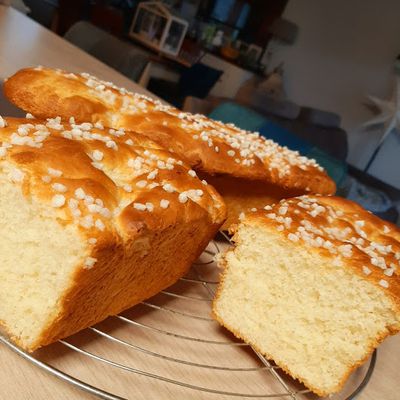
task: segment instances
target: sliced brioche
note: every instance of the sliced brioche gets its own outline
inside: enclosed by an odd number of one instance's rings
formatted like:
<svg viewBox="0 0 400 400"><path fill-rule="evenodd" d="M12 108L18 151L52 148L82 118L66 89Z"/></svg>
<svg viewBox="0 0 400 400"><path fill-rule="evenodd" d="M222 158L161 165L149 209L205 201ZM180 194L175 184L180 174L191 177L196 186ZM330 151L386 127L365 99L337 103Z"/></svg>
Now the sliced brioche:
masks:
<svg viewBox="0 0 400 400"><path fill-rule="evenodd" d="M73 74L62 71L40 67L21 70L4 82L5 95L15 104L24 110L42 118L60 116L65 119L72 115L78 121L100 122L108 127L131 129L148 136L187 161L197 173L206 179L216 177L215 183L217 190L223 191L228 184L231 188L226 194L229 199L228 204L229 223L237 220L239 213L246 210L249 197L253 206L275 202L294 193L298 195L308 193L331 194L335 193L335 184L315 161L302 156L256 134L244 131L232 125L211 120L204 116L185 113L147 97L118 87L109 82L102 81L88 74ZM240 185L242 180L250 181L245 193L241 192ZM260 185L266 186L260 193Z"/></svg>
<svg viewBox="0 0 400 400"><path fill-rule="evenodd" d="M249 213L235 229L234 248L227 251L220 261L224 269L220 286L213 304L213 312L217 320L236 335L252 345L265 356L272 359L282 368L317 394L323 396L339 391L349 374L369 357L371 353L385 337L400 331L400 280L398 275L400 255L400 230L393 225L382 221L352 202L336 197L303 196L281 202L273 207L267 206L265 210Z"/></svg>
<svg viewBox="0 0 400 400"><path fill-rule="evenodd" d="M201 182L184 163L147 138L140 135L121 130L105 129L98 123L95 128L90 124L61 123L61 118L44 121L7 118L0 118L0 322L11 337L22 347L30 351L76 332L149 297L173 283L183 275L209 242L225 219L225 207L220 197L212 187Z"/></svg>

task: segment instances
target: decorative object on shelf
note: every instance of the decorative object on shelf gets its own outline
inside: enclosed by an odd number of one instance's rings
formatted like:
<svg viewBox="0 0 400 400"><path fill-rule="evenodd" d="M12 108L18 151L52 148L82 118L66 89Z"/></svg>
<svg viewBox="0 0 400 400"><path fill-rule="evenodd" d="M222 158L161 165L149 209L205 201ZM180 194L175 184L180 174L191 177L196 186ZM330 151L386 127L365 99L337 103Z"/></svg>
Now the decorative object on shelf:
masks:
<svg viewBox="0 0 400 400"><path fill-rule="evenodd" d="M248 48L247 54L247 58L248 62L250 65L254 65L258 63L262 54L263 50L261 47L254 44L250 44Z"/></svg>
<svg viewBox="0 0 400 400"><path fill-rule="evenodd" d="M273 69L273 70L267 77L267 78L258 85L258 89L263 91L265 93L272 99L276 101L283 101L286 97L283 84L283 72L284 74L283 66L283 62Z"/></svg>
<svg viewBox="0 0 400 400"><path fill-rule="evenodd" d="M239 51L238 57L241 64L247 67L257 68L260 64L260 60L263 52L263 48L254 44L250 44L240 40L236 40L234 43L234 47Z"/></svg>
<svg viewBox="0 0 400 400"><path fill-rule="evenodd" d="M371 156L366 165L363 172L367 172L375 159L385 140L392 131L400 132L400 77L396 75L394 89L391 98L388 100L381 99L377 97L370 95L367 96L373 108L379 109L378 115L361 125L361 130L364 130L368 128L379 126L383 126L383 131L374 151Z"/></svg>
<svg viewBox="0 0 400 400"><path fill-rule="evenodd" d="M239 54L239 50L235 48L230 45L225 46L221 47L220 52L223 57L229 60L234 60L238 58L240 53Z"/></svg>
<svg viewBox="0 0 400 400"><path fill-rule="evenodd" d="M130 29L129 36L156 50L176 56L179 52L188 28L188 22L177 15L160 2L151 1L149 2L141 2L138 6Z"/></svg>
<svg viewBox="0 0 400 400"><path fill-rule="evenodd" d="M215 47L221 47L223 43L224 32L222 30L218 30L215 35L212 41L212 45Z"/></svg>
<svg viewBox="0 0 400 400"><path fill-rule="evenodd" d="M211 49L212 47L212 42L215 35L216 29L216 25L212 23L204 23L203 25L202 23L201 35L201 39L200 37L201 42L205 48L207 48Z"/></svg>

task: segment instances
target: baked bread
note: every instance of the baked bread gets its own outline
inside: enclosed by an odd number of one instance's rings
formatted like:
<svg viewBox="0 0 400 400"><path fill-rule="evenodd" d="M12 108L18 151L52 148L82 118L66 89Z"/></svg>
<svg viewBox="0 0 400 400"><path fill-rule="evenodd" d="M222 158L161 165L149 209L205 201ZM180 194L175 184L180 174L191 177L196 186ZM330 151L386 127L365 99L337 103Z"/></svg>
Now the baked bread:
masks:
<svg viewBox="0 0 400 400"><path fill-rule="evenodd" d="M220 262L224 269L213 307L214 316L224 326L251 345L317 394L323 396L339 391L350 373L368 358L372 352L386 336L394 334L400 330L400 284L399 273L400 247L400 231L396 226L382 221L351 201L336 197L302 196L281 202L264 210L248 213L236 228L234 238L235 246L222 256Z"/></svg>
<svg viewBox="0 0 400 400"><path fill-rule="evenodd" d="M315 161L302 156L256 134L241 130L232 125L211 120L204 116L185 113L143 95L129 92L110 83L102 81L88 74L73 74L58 70L39 67L20 70L3 84L5 93L9 100L22 109L40 118L60 116L65 119L73 116L78 121L99 122L108 127L130 129L148 136L189 163L201 178L211 182L223 196L228 206L228 219L225 228L236 221L241 212L253 207L260 207L286 197L308 193L331 194L335 193L335 184Z"/></svg>
<svg viewBox="0 0 400 400"><path fill-rule="evenodd" d="M0 118L0 323L18 345L30 351L76 332L136 304L172 284L184 274L218 230L225 218L225 207L221 198L211 186L201 182L189 167L146 137L121 130L106 129L97 123L95 129L91 123L75 124L72 118L68 124L57 118L44 121L29 119Z"/></svg>

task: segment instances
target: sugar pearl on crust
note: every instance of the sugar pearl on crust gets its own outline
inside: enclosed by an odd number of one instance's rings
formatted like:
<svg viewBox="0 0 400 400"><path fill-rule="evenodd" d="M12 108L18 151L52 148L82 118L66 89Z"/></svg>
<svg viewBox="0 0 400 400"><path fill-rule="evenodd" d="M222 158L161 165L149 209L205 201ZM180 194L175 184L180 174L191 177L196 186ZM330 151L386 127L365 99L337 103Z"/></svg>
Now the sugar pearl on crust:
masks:
<svg viewBox="0 0 400 400"><path fill-rule="evenodd" d="M167 209L169 206L170 202L168 200L164 199L163 199L161 200L160 201L160 207L164 209Z"/></svg>
<svg viewBox="0 0 400 400"><path fill-rule="evenodd" d="M400 260L400 254L398 242L392 238L383 235L383 224L377 219L369 217L366 210L361 210L357 213L351 211L353 206L357 209L357 205L352 206L351 202L339 198L314 195L315 196L304 196L280 201L277 205L265 207L268 212L265 217L269 219L268 223L278 231L284 233L286 237L293 241L301 240L304 245L327 251L333 256L332 265L339 267L351 265L354 261L349 259L356 255L355 260L363 260L364 264L359 267L363 275L384 278L378 283L385 288L390 287L390 281L394 275ZM292 220L290 224L286 223L287 214ZM397 262L393 264L393 258L396 258ZM316 219L317 214L322 218ZM280 214L284 212L285 218Z"/></svg>
<svg viewBox="0 0 400 400"><path fill-rule="evenodd" d="M186 203L188 200L189 199L186 193L180 193L178 197L179 202L182 203Z"/></svg>
<svg viewBox="0 0 400 400"><path fill-rule="evenodd" d="M394 269L392 268L388 268L384 270L384 274L387 276L391 277L393 275L394 271Z"/></svg>
<svg viewBox="0 0 400 400"><path fill-rule="evenodd" d="M151 180L155 179L158 173L158 169L156 169L152 171L147 175L147 179Z"/></svg>
<svg viewBox="0 0 400 400"><path fill-rule="evenodd" d="M99 219L98 218L95 222L95 226L98 230L103 231L104 231L105 227L104 223Z"/></svg>
<svg viewBox="0 0 400 400"><path fill-rule="evenodd" d="M71 213L72 215L75 219L79 218L82 214L83 213L79 210L81 209L76 208L72 208L74 209L71 209Z"/></svg>
<svg viewBox="0 0 400 400"><path fill-rule="evenodd" d="M288 208L285 206L281 206L283 207L280 207L278 211L280 213L278 214L285 215L287 212Z"/></svg>
<svg viewBox="0 0 400 400"><path fill-rule="evenodd" d="M292 233L289 233L288 235L288 239L294 242L297 242L299 239L300 238L296 235Z"/></svg>
<svg viewBox="0 0 400 400"><path fill-rule="evenodd" d="M110 140L106 142L106 147L111 148L115 150L119 149L118 148L118 147L115 141L111 140Z"/></svg>
<svg viewBox="0 0 400 400"><path fill-rule="evenodd" d="M72 198L71 198L68 200L68 204L71 209L77 209L79 205L79 203L76 199Z"/></svg>
<svg viewBox="0 0 400 400"><path fill-rule="evenodd" d="M146 205L141 203L136 202L134 203L133 204L133 208L135 208L137 210L141 211L145 211L147 209Z"/></svg>
<svg viewBox="0 0 400 400"><path fill-rule="evenodd" d="M85 260L84 264L84 268L87 269L91 269L97 261L97 259L92 257L87 257Z"/></svg>
<svg viewBox="0 0 400 400"><path fill-rule="evenodd" d="M101 207L96 204L89 204L87 207L88 211L92 213L96 213L100 212Z"/></svg>
<svg viewBox="0 0 400 400"><path fill-rule="evenodd" d="M151 190L155 188L156 187L160 186L160 184L156 182L154 182L150 183L147 187L150 191Z"/></svg>
<svg viewBox="0 0 400 400"><path fill-rule="evenodd" d="M167 183L163 185L162 188L167 192L171 193L175 191L174 187L169 183Z"/></svg>
<svg viewBox="0 0 400 400"><path fill-rule="evenodd" d="M145 188L147 184L147 181L143 180L139 180L141 181L136 182L136 186L140 188Z"/></svg>
<svg viewBox="0 0 400 400"><path fill-rule="evenodd" d="M92 154L92 158L97 161L101 161L103 159L104 153L99 150L94 150Z"/></svg>
<svg viewBox="0 0 400 400"><path fill-rule="evenodd" d="M85 199L86 195L83 189L81 188L77 188L74 193L76 198L81 200Z"/></svg>
<svg viewBox="0 0 400 400"><path fill-rule="evenodd" d="M7 122L0 116L0 128L5 128L7 126Z"/></svg>
<svg viewBox="0 0 400 400"><path fill-rule="evenodd" d="M66 200L64 195L58 194L57 194L53 196L51 203L52 206L56 208L62 207L65 203Z"/></svg>
<svg viewBox="0 0 400 400"><path fill-rule="evenodd" d="M382 278L379 282L379 285L385 288L388 288L389 286L389 285L388 281L387 281L383 279Z"/></svg>
<svg viewBox="0 0 400 400"><path fill-rule="evenodd" d="M61 177L63 173L62 172L62 171L56 169L50 168L48 168L48 174L54 177Z"/></svg>
<svg viewBox="0 0 400 400"><path fill-rule="evenodd" d="M63 193L67 191L67 187L64 185L60 183L53 183L51 186L54 191L55 189L55 191Z"/></svg>
<svg viewBox="0 0 400 400"><path fill-rule="evenodd" d="M372 272L371 269L365 266L363 266L362 269L363 269L363 273L366 275L372 274L370 273Z"/></svg>
<svg viewBox="0 0 400 400"><path fill-rule="evenodd" d="M92 228L94 225L93 216L91 215L87 215L83 217L79 222L80 225L85 228L88 229Z"/></svg>

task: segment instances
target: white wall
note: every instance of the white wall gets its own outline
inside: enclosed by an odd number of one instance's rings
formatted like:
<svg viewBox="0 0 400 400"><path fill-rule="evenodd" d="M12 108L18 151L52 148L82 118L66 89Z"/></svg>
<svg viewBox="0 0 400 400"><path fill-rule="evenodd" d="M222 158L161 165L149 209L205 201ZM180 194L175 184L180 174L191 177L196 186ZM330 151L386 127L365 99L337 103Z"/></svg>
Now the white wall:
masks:
<svg viewBox="0 0 400 400"><path fill-rule="evenodd" d="M393 61L400 52L400 0L290 0L283 16L299 25L299 33L296 43L291 46L280 45L271 58L271 68L283 60L285 65L285 85L289 98L297 103L336 112L342 116L342 127L348 131L350 150L348 161L361 168L365 166L379 136L379 132L361 132L356 128L373 115L362 104L367 93L386 98L390 96L394 77ZM377 161L386 164L371 169L378 177L391 183L396 176L400 187L397 171L400 171L400 145L397 140L399 157L389 160L381 156Z"/></svg>

